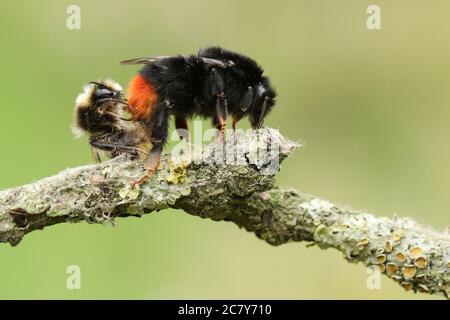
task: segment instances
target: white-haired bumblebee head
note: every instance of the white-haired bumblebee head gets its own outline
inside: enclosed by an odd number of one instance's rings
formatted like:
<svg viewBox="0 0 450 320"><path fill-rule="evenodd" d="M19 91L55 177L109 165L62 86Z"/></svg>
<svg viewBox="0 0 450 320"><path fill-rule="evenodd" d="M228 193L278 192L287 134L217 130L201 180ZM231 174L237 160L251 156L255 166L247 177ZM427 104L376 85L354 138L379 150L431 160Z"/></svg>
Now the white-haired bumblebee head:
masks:
<svg viewBox="0 0 450 320"><path fill-rule="evenodd" d="M76 107L91 107L96 103L95 98L103 97L108 96L115 94L117 96L122 95L122 87L116 82L110 79L105 79L107 80L92 81L87 84L83 87L83 92L78 95L76 99Z"/></svg>
<svg viewBox="0 0 450 320"><path fill-rule="evenodd" d="M76 137L80 137L84 133L98 133L110 131L120 127L120 116L122 112L121 105L126 105L126 101L122 91L122 87L116 82L107 78L106 80L92 81L85 85L82 92L76 97L75 108L74 123L72 127L72 131Z"/></svg>

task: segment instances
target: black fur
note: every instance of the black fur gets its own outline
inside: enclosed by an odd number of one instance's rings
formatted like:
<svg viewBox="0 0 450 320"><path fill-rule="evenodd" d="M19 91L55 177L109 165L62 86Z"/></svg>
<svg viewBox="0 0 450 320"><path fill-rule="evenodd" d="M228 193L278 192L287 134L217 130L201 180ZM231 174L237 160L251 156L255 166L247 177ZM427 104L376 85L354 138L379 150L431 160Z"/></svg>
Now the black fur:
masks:
<svg viewBox="0 0 450 320"><path fill-rule="evenodd" d="M219 116L226 118L227 114L232 115L237 121L243 117L248 115L252 127L256 129L262 126L262 121L272 109L275 103L276 93L270 82L269 78L263 75L263 69L252 59L241 54L217 47L210 47L199 50L198 55L164 57L147 64L141 69L140 74L150 83L155 86L158 96L158 104L155 112L146 124L149 128L154 150L162 148L167 139L168 118L170 114L175 115L176 119L188 119L197 115L212 119L214 125L221 128ZM208 64L201 58L209 58L224 62L233 61L233 65L224 67Z"/></svg>

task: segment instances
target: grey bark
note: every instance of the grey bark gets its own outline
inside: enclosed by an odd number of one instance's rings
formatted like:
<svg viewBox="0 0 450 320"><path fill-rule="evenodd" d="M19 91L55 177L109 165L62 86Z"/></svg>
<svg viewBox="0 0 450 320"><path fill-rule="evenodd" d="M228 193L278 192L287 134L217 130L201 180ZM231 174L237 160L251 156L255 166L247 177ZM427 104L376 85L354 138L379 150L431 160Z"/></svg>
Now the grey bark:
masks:
<svg viewBox="0 0 450 320"><path fill-rule="evenodd" d="M234 136L222 144L212 143L203 150L194 152L185 144L180 147L185 151L181 157L170 153L163 157L160 168L150 181L137 189L130 189L131 184L145 173L142 161L120 157L98 164L69 169L58 174L27 185L0 191L0 241L17 245L27 233L58 223L86 221L90 223L114 223L116 217L137 216L166 208L177 208L193 215L218 221L231 221L272 245L278 245L292 241L307 241L322 248L335 248L341 251L349 262L360 262L381 272L400 284L405 289L449 297L448 281L450 262L450 238L447 232L439 233L408 218L386 218L360 212L290 189L283 189L275 186L275 175L279 164L299 145L286 139L272 128Z"/></svg>

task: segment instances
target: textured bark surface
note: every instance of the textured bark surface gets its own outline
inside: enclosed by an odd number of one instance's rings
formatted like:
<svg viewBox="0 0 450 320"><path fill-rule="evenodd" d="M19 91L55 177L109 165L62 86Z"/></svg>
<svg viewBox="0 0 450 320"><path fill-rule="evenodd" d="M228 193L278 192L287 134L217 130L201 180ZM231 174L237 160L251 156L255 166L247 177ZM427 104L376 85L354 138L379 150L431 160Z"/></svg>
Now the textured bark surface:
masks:
<svg viewBox="0 0 450 320"><path fill-rule="evenodd" d="M130 189L131 183L144 174L143 162L120 157L103 163L66 170L57 175L23 186L6 190L0 192L0 241L17 245L27 233L58 223L85 221L92 223L112 223L115 218L144 214L169 207L182 209L190 214L219 221L231 221L251 232L272 245L278 245L291 241L308 241L322 248L337 248L349 262L359 262L375 268L400 284L404 289L449 296L448 280L450 263L450 239L448 234L437 232L408 218L397 218L391 219L354 211L297 191L275 187L275 176L279 163L289 155L299 145L285 139L274 129L265 129L232 137L225 145L213 143L203 150L186 152L182 156L164 155L159 172L139 189Z"/></svg>

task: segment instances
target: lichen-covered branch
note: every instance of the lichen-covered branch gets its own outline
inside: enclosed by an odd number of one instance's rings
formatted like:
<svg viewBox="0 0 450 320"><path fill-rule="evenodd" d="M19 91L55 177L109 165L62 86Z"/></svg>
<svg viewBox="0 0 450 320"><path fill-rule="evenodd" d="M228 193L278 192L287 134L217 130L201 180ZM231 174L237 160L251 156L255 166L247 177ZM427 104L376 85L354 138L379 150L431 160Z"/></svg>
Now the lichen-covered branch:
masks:
<svg viewBox="0 0 450 320"><path fill-rule="evenodd" d="M184 144L175 147L184 152L165 156L156 175L139 189L130 189L131 183L144 174L143 162L121 157L99 164L65 170L57 175L23 186L6 190L0 192L0 241L17 245L27 233L58 223L85 221L92 223L112 223L116 217L138 216L169 207L182 209L190 214L219 221L231 221L251 232L272 245L278 245L291 241L308 241L322 248L334 247L342 252L349 262L361 262L368 266L372 266L400 284L405 289L449 296L448 280L450 263L450 236L445 233L439 233L408 218L387 218L354 211L297 191L275 187L275 175L279 163L289 155L298 145L282 137L275 129L266 129L233 136L224 144L214 143L199 151Z"/></svg>

